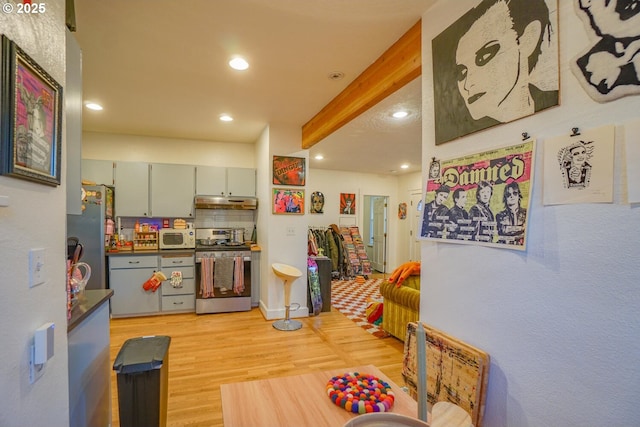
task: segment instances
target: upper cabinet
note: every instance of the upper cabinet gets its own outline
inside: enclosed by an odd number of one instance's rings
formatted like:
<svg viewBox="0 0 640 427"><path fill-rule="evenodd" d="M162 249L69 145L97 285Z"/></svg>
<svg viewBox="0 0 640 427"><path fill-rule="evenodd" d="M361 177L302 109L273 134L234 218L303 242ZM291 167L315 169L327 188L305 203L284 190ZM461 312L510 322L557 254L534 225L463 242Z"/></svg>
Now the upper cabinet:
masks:
<svg viewBox="0 0 640 427"><path fill-rule="evenodd" d="M251 168L230 168L207 166L196 166L196 194L203 195L218 195L225 196L256 197L256 170Z"/></svg>
<svg viewBox="0 0 640 427"><path fill-rule="evenodd" d="M229 196L245 196L256 197L256 170L248 168L227 168L227 190Z"/></svg>
<svg viewBox="0 0 640 427"><path fill-rule="evenodd" d="M94 182L98 185L106 185L110 186L114 184L114 161L108 160L82 159L81 163L82 167L82 180Z"/></svg>
<svg viewBox="0 0 640 427"><path fill-rule="evenodd" d="M115 208L118 216L151 216L149 205L149 164L138 162L124 162L116 161L114 171L115 197Z"/></svg>
<svg viewBox="0 0 640 427"><path fill-rule="evenodd" d="M196 195L226 195L226 167L201 166L196 166Z"/></svg>
<svg viewBox="0 0 640 427"><path fill-rule="evenodd" d="M193 210L193 201L195 193L195 166L190 165L172 164L152 164L150 168L151 174L151 196L150 200L151 206L151 214L155 217L188 217L192 216Z"/></svg>

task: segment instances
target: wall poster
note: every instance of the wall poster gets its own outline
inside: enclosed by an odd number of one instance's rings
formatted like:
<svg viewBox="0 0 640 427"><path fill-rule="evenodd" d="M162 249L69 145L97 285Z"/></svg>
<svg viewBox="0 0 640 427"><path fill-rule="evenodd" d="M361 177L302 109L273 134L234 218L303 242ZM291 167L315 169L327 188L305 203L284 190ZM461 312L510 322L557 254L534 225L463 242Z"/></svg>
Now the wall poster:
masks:
<svg viewBox="0 0 640 427"><path fill-rule="evenodd" d="M607 125L596 129L577 132L549 139L544 143L544 189L543 193L544 205L587 203L611 203L613 199L613 178L615 129L613 125Z"/></svg>
<svg viewBox="0 0 640 427"><path fill-rule="evenodd" d="M355 193L340 193L340 214L355 214L356 212Z"/></svg>
<svg viewBox="0 0 640 427"><path fill-rule="evenodd" d="M485 0L464 15L432 40L433 85L434 89L435 138L438 145L477 131L518 119L559 104L558 26L557 9L557 0Z"/></svg>
<svg viewBox="0 0 640 427"><path fill-rule="evenodd" d="M273 185L280 185L304 186L306 182L306 177L305 158L281 156L273 156Z"/></svg>
<svg viewBox="0 0 640 427"><path fill-rule="evenodd" d="M304 208L305 194L304 190L298 190L279 188L273 188L272 212L275 214L295 214L304 215Z"/></svg>
<svg viewBox="0 0 640 427"><path fill-rule="evenodd" d="M440 160L440 175L435 179L430 177L427 181L421 231L421 237L430 240L452 243L481 245L509 249L526 250L528 214L532 189L535 153L535 140L528 140L519 144L450 160Z"/></svg>

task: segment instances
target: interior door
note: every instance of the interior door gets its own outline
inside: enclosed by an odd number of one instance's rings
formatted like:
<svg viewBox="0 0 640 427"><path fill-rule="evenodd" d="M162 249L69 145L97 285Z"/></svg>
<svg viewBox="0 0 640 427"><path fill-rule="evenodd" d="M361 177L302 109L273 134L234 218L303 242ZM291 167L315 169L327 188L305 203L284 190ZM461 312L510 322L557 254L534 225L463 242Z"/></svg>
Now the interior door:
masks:
<svg viewBox="0 0 640 427"><path fill-rule="evenodd" d="M409 214L410 222L410 245L409 252L411 261L421 261L421 241L419 240L421 220L422 210L423 209L422 196L421 192L411 193L410 200Z"/></svg>
<svg viewBox="0 0 640 427"><path fill-rule="evenodd" d="M373 259L371 260L373 269L383 273L386 273L386 254L387 220L387 197L375 197L373 201Z"/></svg>

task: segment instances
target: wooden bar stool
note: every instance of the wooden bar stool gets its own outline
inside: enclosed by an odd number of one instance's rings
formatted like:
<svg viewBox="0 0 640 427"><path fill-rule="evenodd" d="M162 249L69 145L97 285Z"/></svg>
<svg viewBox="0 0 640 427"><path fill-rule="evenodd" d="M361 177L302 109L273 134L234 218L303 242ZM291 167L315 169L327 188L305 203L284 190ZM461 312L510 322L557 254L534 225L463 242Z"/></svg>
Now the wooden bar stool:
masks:
<svg viewBox="0 0 640 427"><path fill-rule="evenodd" d="M279 330L286 331L291 331L300 329L303 324L299 321L290 319L290 312L291 308L290 297L292 283L298 278L302 276L302 272L298 269L289 265L278 263L273 263L272 268L275 274L283 280L284 285L285 307L285 319L280 319L273 323L273 327ZM296 303L297 307L293 310L296 310L301 306Z"/></svg>

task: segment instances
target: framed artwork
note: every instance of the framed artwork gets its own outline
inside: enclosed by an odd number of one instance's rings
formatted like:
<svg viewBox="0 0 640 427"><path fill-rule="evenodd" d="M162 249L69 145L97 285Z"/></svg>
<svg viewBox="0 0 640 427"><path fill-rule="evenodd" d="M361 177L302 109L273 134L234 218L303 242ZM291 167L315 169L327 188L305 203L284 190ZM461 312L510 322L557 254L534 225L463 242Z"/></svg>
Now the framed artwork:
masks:
<svg viewBox="0 0 640 427"><path fill-rule="evenodd" d="M311 194L310 199L310 207L309 212L312 213L322 214L323 213L325 198L323 192L316 191Z"/></svg>
<svg viewBox="0 0 640 427"><path fill-rule="evenodd" d="M559 104L559 85L557 0L513 0L509 1L483 0L432 40L435 140L438 145L486 128L513 121Z"/></svg>
<svg viewBox="0 0 640 427"><path fill-rule="evenodd" d="M305 158L281 156L273 156L273 185L280 185L304 186L306 182Z"/></svg>
<svg viewBox="0 0 640 427"><path fill-rule="evenodd" d="M340 214L356 214L356 208L355 193L340 193Z"/></svg>
<svg viewBox="0 0 640 427"><path fill-rule="evenodd" d="M272 211L275 214L304 214L305 193L304 190L298 190L278 188L273 188Z"/></svg>
<svg viewBox="0 0 640 427"><path fill-rule="evenodd" d="M515 145L469 155L459 158L441 161L441 173L436 179L427 179L420 236L428 240L450 243L478 245L526 251L528 216L531 200L535 153L535 141L530 139Z"/></svg>
<svg viewBox="0 0 640 427"><path fill-rule="evenodd" d="M1 130L1 158L0 173L53 186L60 185L61 164L62 86L57 82L16 44L3 35L2 40L2 65Z"/></svg>

